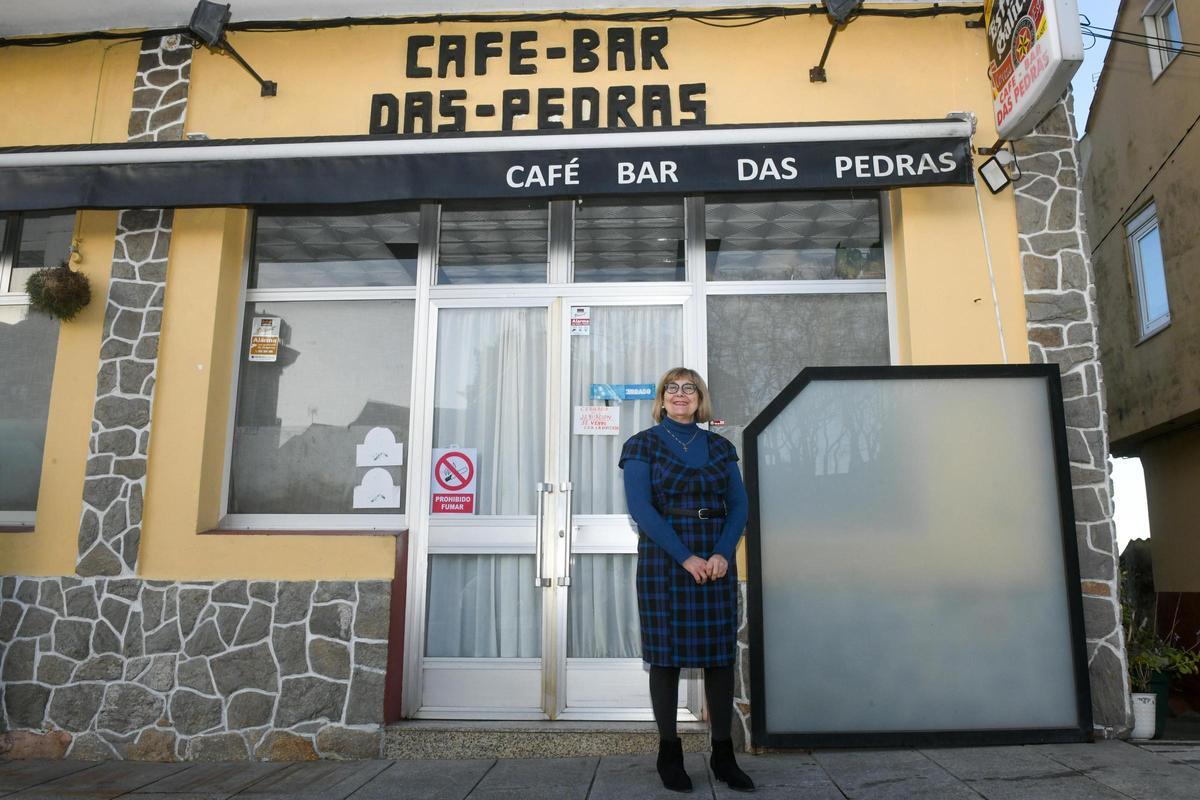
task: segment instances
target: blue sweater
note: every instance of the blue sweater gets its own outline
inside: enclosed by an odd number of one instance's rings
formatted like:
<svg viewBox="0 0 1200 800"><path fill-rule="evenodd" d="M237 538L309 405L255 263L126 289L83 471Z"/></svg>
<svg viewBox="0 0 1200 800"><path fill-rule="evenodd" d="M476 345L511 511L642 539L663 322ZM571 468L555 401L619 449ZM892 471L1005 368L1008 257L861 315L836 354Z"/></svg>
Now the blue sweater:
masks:
<svg viewBox="0 0 1200 800"><path fill-rule="evenodd" d="M736 461L729 461L726 466L727 488L725 496L726 514L721 534L712 553L693 553L685 546L672 526L654 507L652 501L650 464L639 460L627 460L624 466L624 483L628 510L643 532L681 564L693 555L706 559L713 554L720 554L728 561L732 561L735 549L744 529L748 515L748 500ZM652 430L687 465L693 467L703 466L709 459L707 435L695 424L681 424L667 418ZM685 452L679 441L689 442L694 433L696 437ZM668 428L678 438L673 438L664 428Z"/></svg>

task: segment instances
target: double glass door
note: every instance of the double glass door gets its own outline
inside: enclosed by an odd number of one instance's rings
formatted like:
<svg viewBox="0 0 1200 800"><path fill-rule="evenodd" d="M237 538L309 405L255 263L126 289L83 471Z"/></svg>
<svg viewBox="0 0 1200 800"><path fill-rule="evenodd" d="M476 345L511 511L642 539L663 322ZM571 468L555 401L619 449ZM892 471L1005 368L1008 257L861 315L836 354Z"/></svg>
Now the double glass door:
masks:
<svg viewBox="0 0 1200 800"><path fill-rule="evenodd" d="M628 516L618 459L625 439L650 425L654 382L667 369L695 355L687 344L686 297L596 297L546 294L539 297L435 301L430 464L446 453L462 453L447 463L450 484L473 479L473 498L464 508L433 501L439 486L436 466L426 507L425 623L418 716L452 718L571 719L650 719L646 669L642 665L635 585L637 535ZM681 681L681 719L699 712L697 685Z"/></svg>

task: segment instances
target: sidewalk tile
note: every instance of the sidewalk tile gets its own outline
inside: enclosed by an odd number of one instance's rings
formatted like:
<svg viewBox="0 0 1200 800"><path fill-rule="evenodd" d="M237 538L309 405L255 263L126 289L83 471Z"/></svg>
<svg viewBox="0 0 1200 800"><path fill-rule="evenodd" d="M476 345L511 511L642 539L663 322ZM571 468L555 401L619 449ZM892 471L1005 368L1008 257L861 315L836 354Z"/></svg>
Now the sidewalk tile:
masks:
<svg viewBox="0 0 1200 800"><path fill-rule="evenodd" d="M7 797L12 798L74 798L90 800L108 800L138 789L187 768L186 764L111 761L99 763L90 769L82 770L58 779L32 787Z"/></svg>
<svg viewBox="0 0 1200 800"><path fill-rule="evenodd" d="M1092 744L1044 745L1038 749L1051 758L1135 800L1196 800L1200 795L1200 779L1195 768L1173 763L1161 754L1152 753L1123 741L1106 741Z"/></svg>
<svg viewBox="0 0 1200 800"><path fill-rule="evenodd" d="M978 795L917 750L833 750L815 752L814 757L846 796L852 800L952 800L963 799L978 800Z"/></svg>
<svg viewBox="0 0 1200 800"><path fill-rule="evenodd" d="M599 761L597 757L585 758L527 759L502 760L496 763L468 796L473 800L569 800L575 798L582 800L586 797Z"/></svg>
<svg viewBox="0 0 1200 800"><path fill-rule="evenodd" d="M681 794L664 789L657 772L655 755L639 755L635 756L606 756L601 759L587 800L679 800ZM685 767L694 784L694 793L700 797L711 797L712 793L709 775L706 764L707 755L703 753L687 753L684 757Z"/></svg>
<svg viewBox="0 0 1200 800"><path fill-rule="evenodd" d="M189 766L185 769L141 788L136 792L127 796L133 800L149 800L160 797L184 798L227 798L272 774L287 768L288 764L280 762L238 762L234 763L198 763Z"/></svg>
<svg viewBox="0 0 1200 800"><path fill-rule="evenodd" d="M291 800L295 798L319 798L323 800L340 800L349 796L377 775L392 765L390 761L373 760L369 761L317 761L292 764L277 772L272 773L235 795L239 798L249 798L253 800Z"/></svg>
<svg viewBox="0 0 1200 800"><path fill-rule="evenodd" d="M753 797L757 800L793 800L798 797L807 800L841 800L844 796L811 754L804 752L752 756L739 753L737 757L739 765L754 781L757 788ZM746 797L745 794L731 790L727 785L713 777L715 796L719 800L729 800Z"/></svg>
<svg viewBox="0 0 1200 800"><path fill-rule="evenodd" d="M1043 755L1036 747L1012 746L1008 747L983 747L922 750L923 754L938 764L969 787L990 800L1123 800L1123 795Z"/></svg>
<svg viewBox="0 0 1200 800"><path fill-rule="evenodd" d="M491 759L472 760L407 760L397 761L351 795L352 800L463 800L496 762Z"/></svg>
<svg viewBox="0 0 1200 800"><path fill-rule="evenodd" d="M0 761L0 795L16 792L61 778L96 766L96 762L90 762L67 760L52 761L30 760L16 760L14 761Z"/></svg>

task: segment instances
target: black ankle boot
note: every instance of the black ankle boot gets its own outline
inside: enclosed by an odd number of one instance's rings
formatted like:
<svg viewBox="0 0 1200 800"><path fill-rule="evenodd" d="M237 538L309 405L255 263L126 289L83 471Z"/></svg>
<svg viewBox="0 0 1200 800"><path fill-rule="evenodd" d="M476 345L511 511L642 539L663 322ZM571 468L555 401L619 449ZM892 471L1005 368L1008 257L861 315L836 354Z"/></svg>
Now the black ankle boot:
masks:
<svg viewBox="0 0 1200 800"><path fill-rule="evenodd" d="M656 766L664 787L672 791L681 792L692 792L693 784L684 767L682 744L681 740L677 739L670 741L660 739L660 744Z"/></svg>
<svg viewBox="0 0 1200 800"><path fill-rule="evenodd" d="M727 739L723 741L714 739L712 743L712 752L710 760L710 765L716 778L726 783L730 789L745 792L751 792L755 790L755 785L752 779L738 767L735 759L732 741Z"/></svg>

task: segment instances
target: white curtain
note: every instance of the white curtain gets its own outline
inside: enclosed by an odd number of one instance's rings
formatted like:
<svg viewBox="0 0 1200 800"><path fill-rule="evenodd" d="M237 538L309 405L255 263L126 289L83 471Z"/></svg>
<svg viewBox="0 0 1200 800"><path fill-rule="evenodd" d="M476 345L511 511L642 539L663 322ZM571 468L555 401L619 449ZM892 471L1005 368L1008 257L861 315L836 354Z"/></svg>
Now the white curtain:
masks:
<svg viewBox="0 0 1200 800"><path fill-rule="evenodd" d="M463 308L441 310L438 323L438 348L433 440L435 449L454 446L477 449L477 480L476 515L527 515L536 513L535 483L544 480L547 311L543 308Z"/></svg>
<svg viewBox="0 0 1200 800"><path fill-rule="evenodd" d="M431 555L429 561L429 585L426 636L426 657L490 658L538 658L541 653L541 589L534 586L535 568L533 555Z"/></svg>
<svg viewBox="0 0 1200 800"><path fill-rule="evenodd" d="M635 588L636 558L634 554L613 553L580 555L574 556L568 610L567 656L571 658L637 658L641 656L639 623Z"/></svg>
<svg viewBox="0 0 1200 800"><path fill-rule="evenodd" d="M606 401L590 400L591 385L596 384L654 384L667 369L683 364L682 308L678 306L643 306L621 307L596 306L591 308L592 322L589 336L571 336L571 405L603 405ZM575 514L627 514L622 477L618 464L622 445L629 436L654 424L651 415L652 399L607 402L620 408L620 435L613 436L571 435L571 475L574 486L573 506Z"/></svg>
<svg viewBox="0 0 1200 800"><path fill-rule="evenodd" d="M477 452L476 516L536 514L535 483L544 480L547 311L543 308L464 308L442 310L439 315L433 446L474 448ZM540 656L541 627L541 590L534 587L535 562L531 555L470 554L430 556L426 653L430 657L490 658L535 658Z"/></svg>

